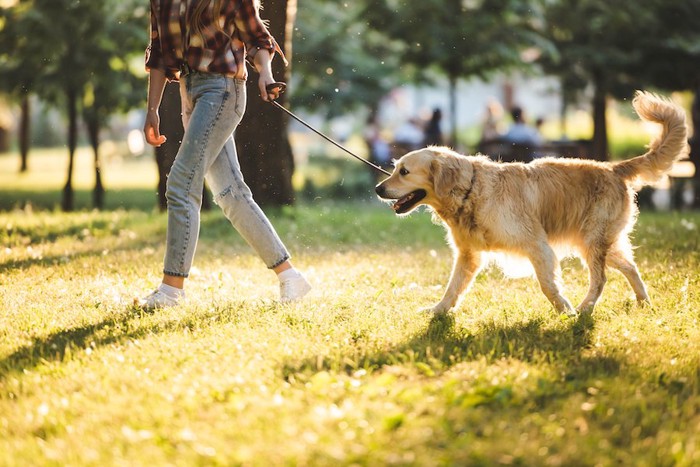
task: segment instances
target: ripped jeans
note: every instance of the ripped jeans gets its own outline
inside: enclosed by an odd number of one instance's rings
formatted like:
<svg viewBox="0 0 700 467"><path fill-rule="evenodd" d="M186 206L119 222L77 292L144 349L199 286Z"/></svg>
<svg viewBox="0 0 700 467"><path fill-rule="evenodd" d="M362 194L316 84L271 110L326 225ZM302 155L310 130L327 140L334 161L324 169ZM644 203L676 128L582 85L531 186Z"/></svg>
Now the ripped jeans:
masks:
<svg viewBox="0 0 700 467"><path fill-rule="evenodd" d="M164 265L164 274L185 277L189 275L197 244L200 226L200 212L205 178L215 195L214 200L234 227L262 259L268 268L274 268L291 257L270 222L252 197L250 189L244 182L237 157L233 136L233 132L242 119L246 104L246 94L245 81L218 74L192 72L180 77L180 88L182 103L182 115L185 131L183 140L167 180L168 219Z"/></svg>

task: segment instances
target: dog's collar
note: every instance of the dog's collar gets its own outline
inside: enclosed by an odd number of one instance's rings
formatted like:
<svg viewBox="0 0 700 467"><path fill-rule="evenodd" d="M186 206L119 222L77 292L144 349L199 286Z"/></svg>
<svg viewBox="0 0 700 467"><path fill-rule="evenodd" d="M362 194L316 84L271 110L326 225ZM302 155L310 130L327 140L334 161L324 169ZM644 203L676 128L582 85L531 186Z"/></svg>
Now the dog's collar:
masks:
<svg viewBox="0 0 700 467"><path fill-rule="evenodd" d="M474 185L476 178L476 170L472 167L473 172L469 188L465 190L463 195L462 202L454 214L457 219L462 218L465 214L466 205L469 198L473 190ZM473 211L471 209L466 212L469 216L469 228L475 228L476 224Z"/></svg>
<svg viewBox="0 0 700 467"><path fill-rule="evenodd" d="M472 165L472 170L473 172L469 188L465 190L465 191L463 198L463 203L466 203L473 189L476 177L476 171L474 167Z"/></svg>

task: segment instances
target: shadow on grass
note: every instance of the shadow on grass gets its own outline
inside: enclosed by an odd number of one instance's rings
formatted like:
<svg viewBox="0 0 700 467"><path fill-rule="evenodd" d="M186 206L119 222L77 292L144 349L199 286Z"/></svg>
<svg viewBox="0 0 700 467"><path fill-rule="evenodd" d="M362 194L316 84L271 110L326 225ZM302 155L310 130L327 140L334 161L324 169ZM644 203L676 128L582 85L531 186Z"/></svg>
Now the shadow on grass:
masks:
<svg viewBox="0 0 700 467"><path fill-rule="evenodd" d="M484 322L476 333L456 327L453 314L432 317L424 330L406 342L394 347L362 354L353 359L338 359L328 356L315 356L301 360L288 360L281 368L283 378L289 379L299 375L307 375L322 371L344 372L350 374L359 369L376 371L387 365L420 363L443 371L460 362L477 360L485 358L489 363L506 357L525 361L547 362L556 365L569 365L564 371L572 378L594 369L604 371L609 375L619 372L620 362L606 357L584 358L580 352L589 346L594 328L594 319L589 315L582 315L575 319L568 319L555 329L544 329L542 319L506 325Z"/></svg>
<svg viewBox="0 0 700 467"><path fill-rule="evenodd" d="M48 255L35 258L28 258L16 260L10 259L0 263L0 274L36 266L48 268L65 265L69 263L77 260L95 257L100 257L104 255L105 247L96 247L96 248L76 253L69 253L58 255ZM110 253L137 250L149 246L157 245L156 243L143 241L137 243L135 242L129 245L125 245L109 248Z"/></svg>
<svg viewBox="0 0 700 467"><path fill-rule="evenodd" d="M142 337L157 330L166 329L170 326L174 326L175 322L163 324L159 323L149 326L143 326L134 319L136 314L112 316L98 322L55 332L46 336L36 337L29 343L19 348L12 353L0 360L0 380L5 380L9 374L30 371L40 365L49 362L62 362L70 359L74 352L84 352L86 348L91 347L95 348Z"/></svg>
<svg viewBox="0 0 700 467"><path fill-rule="evenodd" d="M219 310L212 310L206 313L198 313L179 318L153 320L143 319L151 315L129 306L123 312L110 314L100 321L68 329L62 329L44 336L36 337L30 342L20 347L10 354L0 359L0 381L6 380L10 375L32 370L48 363L70 361L74 355L84 354L87 348L95 349L115 344L144 338L150 335L174 331L190 326L194 322L205 322L210 323L221 314Z"/></svg>
<svg viewBox="0 0 700 467"><path fill-rule="evenodd" d="M22 190L8 191L0 190L0 211L22 210L30 207L34 210L42 210L55 211L60 210L62 195L62 188L52 190ZM149 211L156 209L158 201L156 189L133 188L129 189L106 189L103 209L107 211L119 209ZM74 193L74 211L94 210L92 191L87 189L76 189Z"/></svg>

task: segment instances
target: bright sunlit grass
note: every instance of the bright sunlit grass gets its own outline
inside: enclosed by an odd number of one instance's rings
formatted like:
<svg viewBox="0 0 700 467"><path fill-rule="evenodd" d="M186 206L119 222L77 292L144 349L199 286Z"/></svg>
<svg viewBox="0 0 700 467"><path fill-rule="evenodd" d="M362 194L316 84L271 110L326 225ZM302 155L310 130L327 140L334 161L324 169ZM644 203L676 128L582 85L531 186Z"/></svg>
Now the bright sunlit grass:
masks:
<svg viewBox="0 0 700 467"><path fill-rule="evenodd" d="M150 315L132 311L130 301L157 286L163 253L165 215L146 211L60 213L16 211L0 214L0 465L638 465L692 465L700 463L700 375L699 214L642 212L635 238L637 260L655 305L638 308L624 279L612 271L601 302L591 319L571 320L556 315L532 278L509 280L493 269L482 273L458 311L437 321L417 312L438 300L448 277L451 259L441 227L432 224L426 212L397 220L389 208L371 200L349 204L314 203L271 214L273 222L315 288L302 304L278 305L276 280L218 212L206 213L186 304ZM587 273L576 261L563 263L567 294L574 302L585 295Z"/></svg>

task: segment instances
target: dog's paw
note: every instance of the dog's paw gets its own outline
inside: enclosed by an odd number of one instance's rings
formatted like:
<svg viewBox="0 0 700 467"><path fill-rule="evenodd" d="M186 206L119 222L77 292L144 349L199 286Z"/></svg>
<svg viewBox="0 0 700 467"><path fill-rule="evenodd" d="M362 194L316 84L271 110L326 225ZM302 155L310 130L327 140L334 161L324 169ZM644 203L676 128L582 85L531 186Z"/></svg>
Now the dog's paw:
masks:
<svg viewBox="0 0 700 467"><path fill-rule="evenodd" d="M572 310L570 311L574 314L571 316L575 317L577 314L584 315L592 315L593 311L595 307L595 303L588 302L584 302L579 305L576 309L577 310Z"/></svg>
<svg viewBox="0 0 700 467"><path fill-rule="evenodd" d="M575 318L580 315L579 314L579 310L575 309L572 306L566 307L557 308L556 312L558 312L560 316L570 318Z"/></svg>
<svg viewBox="0 0 700 467"><path fill-rule="evenodd" d="M435 305L432 307L421 309L420 312L424 314L439 315L443 315L447 313L452 307L446 306L439 303L439 304Z"/></svg>

